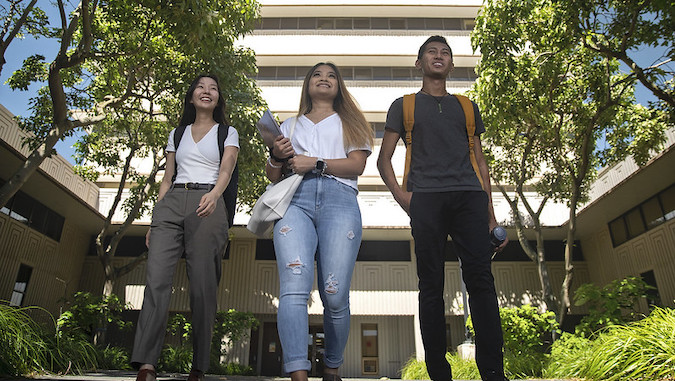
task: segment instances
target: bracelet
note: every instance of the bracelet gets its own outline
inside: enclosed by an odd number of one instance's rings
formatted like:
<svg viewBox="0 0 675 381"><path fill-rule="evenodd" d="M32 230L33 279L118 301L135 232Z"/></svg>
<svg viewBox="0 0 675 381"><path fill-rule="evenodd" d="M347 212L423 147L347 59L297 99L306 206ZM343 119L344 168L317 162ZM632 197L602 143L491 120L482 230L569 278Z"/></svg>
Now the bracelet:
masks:
<svg viewBox="0 0 675 381"><path fill-rule="evenodd" d="M268 157L267 163L269 166L275 169L278 169L283 167L283 165L277 165L279 166L272 164L271 160L273 159L269 158ZM276 159L275 160L276 162Z"/></svg>
<svg viewBox="0 0 675 381"><path fill-rule="evenodd" d="M287 162L290 157L284 158L284 159L276 157L273 152L273 147L269 147L269 154L271 158L277 162L281 162L283 163Z"/></svg>

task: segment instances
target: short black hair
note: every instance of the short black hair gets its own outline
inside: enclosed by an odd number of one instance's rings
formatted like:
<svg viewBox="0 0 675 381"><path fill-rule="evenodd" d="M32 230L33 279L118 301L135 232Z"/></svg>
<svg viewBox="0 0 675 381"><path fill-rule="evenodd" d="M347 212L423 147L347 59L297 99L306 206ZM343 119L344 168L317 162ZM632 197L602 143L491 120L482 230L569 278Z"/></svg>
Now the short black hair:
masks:
<svg viewBox="0 0 675 381"><path fill-rule="evenodd" d="M447 41L444 37L437 35L435 35L430 37L423 43L419 49L417 59L421 59L427 45L432 42L438 42L442 43L446 45L450 51L450 55L452 59L452 50L449 45Z"/></svg>

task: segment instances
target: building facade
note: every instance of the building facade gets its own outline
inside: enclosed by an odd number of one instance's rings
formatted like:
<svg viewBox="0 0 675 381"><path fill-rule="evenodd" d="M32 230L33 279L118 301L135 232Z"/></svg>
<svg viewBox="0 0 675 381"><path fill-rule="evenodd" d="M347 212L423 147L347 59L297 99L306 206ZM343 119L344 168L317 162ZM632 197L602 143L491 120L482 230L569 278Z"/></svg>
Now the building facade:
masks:
<svg viewBox="0 0 675 381"><path fill-rule="evenodd" d="M416 264L408 217L393 199L381 180L375 164L389 104L401 95L418 91L421 86L421 76L414 67L418 47L431 35L444 35L451 45L456 68L448 82L448 92L461 94L469 89L476 77L474 68L480 56L470 47L470 33L481 5L481 1L338 1L262 0L259 28L238 42L256 51L258 70L257 83L271 110L282 120L297 114L303 77L315 63L329 61L338 65L349 89L375 130L376 143L363 175L359 179L359 200L364 228L363 241L353 276L350 298L352 315L351 330L341 374L350 377L397 377L403 365L413 356L424 358L418 323ZM247 215L238 213L229 250L224 261L220 297L220 309L233 308L254 313L262 325L242 347L231 351L232 361L249 364L261 375L282 375L276 323L279 287L273 247L270 240L257 239L246 230ZM538 303L539 282L536 268L515 243L495 262L494 269L501 306ZM447 332L450 351L465 340L463 300L459 264L449 244L446 269ZM545 217L551 243L550 268L553 284L559 287L563 280L562 244L567 208L552 204ZM315 363L312 375L320 375L323 344L322 310L316 284L309 304L310 324L307 355ZM144 280L144 268L140 267L120 281L115 292L140 309ZM171 310L188 311L187 277L182 263L177 271ZM96 289L102 273L98 260L88 257L82 273L89 274L80 286L84 289ZM493 195L498 220L509 221L509 206L496 189ZM589 282L589 274L579 251L575 284ZM402 143L395 153L397 175L402 175L405 150ZM103 186L101 190L102 209L113 197L113 187ZM129 262L130 258L118 253L118 264Z"/></svg>
<svg viewBox="0 0 675 381"><path fill-rule="evenodd" d="M261 0L261 22L255 32L238 42L255 50L259 72L256 80L271 110L282 120L297 113L302 81L307 70L317 62L331 61L339 66L349 89L375 129L376 143L363 175L359 179L359 204L362 211L364 235L351 286L351 329L341 373L344 377L400 377L400 370L411 357L424 357L418 322L416 263L408 217L390 195L379 176L375 163L388 107L397 97L420 90L421 77L414 67L417 50L429 35L445 35L452 48L456 68L448 82L449 93L464 93L477 77L473 69L481 55L470 48L470 33L482 1L342 0L309 1L301 0ZM675 295L675 262L672 248L675 243L673 172L666 169L674 164L672 133L667 147L642 169L628 163L604 170L594 188L592 199L580 213L573 287L590 282L602 285L627 275L653 275L663 305L672 306ZM0 298L10 298L29 265L44 278L44 285L60 295L38 295L31 274L24 303L50 306L50 312L58 309L55 300L78 289L100 293L103 283L103 268L95 255L85 255L96 231L114 196L116 179L104 177L95 185L53 175L50 179L76 206L62 207L52 193L27 184L25 192L65 218L61 242L39 235L24 221L11 218L11 212L0 213L0 261L1 265ZM251 365L258 375L281 375L281 349L276 328L279 282L271 239L258 239L244 228L249 216L238 212L231 234L231 241L222 263L222 279L219 292L219 309L253 312L260 322L260 328L228 352L228 361ZM494 260L493 267L500 306L507 307L540 302L537 266L527 258L516 241ZM449 351L465 341L462 289L458 262L449 243L445 268L446 321ZM556 296L564 276L563 247L568 211L563 205L550 205L544 212L548 267ZM309 304L310 322L307 353L314 365L311 375L321 375L323 342L322 308L316 283ZM116 282L114 292L139 311L145 283L145 268L143 264ZM144 236L150 217L141 217L117 253L115 265L125 265L144 250ZM184 262L180 263L175 275L170 311L189 312L188 285ZM499 192L492 190L497 220L509 226L510 210ZM10 133L2 132L2 157L14 155L18 164L22 159ZM402 143L395 152L396 174L402 175L405 150ZM2 168L0 179L6 180L12 171ZM658 218L652 200L655 196L662 215ZM635 207L643 223L642 231L637 227ZM60 256L47 255L42 246L58 252ZM16 248L34 241L19 255ZM113 220L120 223L124 217L119 211ZM80 210L88 219L71 214ZM581 314L585 310L574 307L573 314ZM65 288L58 283L67 276ZM644 218L646 208L653 218Z"/></svg>
<svg viewBox="0 0 675 381"><path fill-rule="evenodd" d="M0 300L5 300L15 306L39 306L57 317L63 306L64 298L79 290L82 268L92 238L104 219L98 211L98 186L90 181L84 180L74 173L71 165L62 157L55 155L45 160L37 171L7 204L0 207ZM22 166L30 151L22 145L22 139L27 136L15 123L12 114L0 104L0 184L4 184L15 171ZM50 319L39 311L30 312L40 319Z"/></svg>

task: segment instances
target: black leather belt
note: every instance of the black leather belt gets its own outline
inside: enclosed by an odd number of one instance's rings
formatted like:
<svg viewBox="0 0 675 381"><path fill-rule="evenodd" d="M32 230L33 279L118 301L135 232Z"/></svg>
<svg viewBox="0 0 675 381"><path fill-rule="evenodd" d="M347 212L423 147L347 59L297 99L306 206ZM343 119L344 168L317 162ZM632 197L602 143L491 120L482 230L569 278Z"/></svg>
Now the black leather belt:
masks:
<svg viewBox="0 0 675 381"><path fill-rule="evenodd" d="M174 183L172 188L181 188L191 190L209 190L209 191L213 189L215 185L213 184L188 183Z"/></svg>

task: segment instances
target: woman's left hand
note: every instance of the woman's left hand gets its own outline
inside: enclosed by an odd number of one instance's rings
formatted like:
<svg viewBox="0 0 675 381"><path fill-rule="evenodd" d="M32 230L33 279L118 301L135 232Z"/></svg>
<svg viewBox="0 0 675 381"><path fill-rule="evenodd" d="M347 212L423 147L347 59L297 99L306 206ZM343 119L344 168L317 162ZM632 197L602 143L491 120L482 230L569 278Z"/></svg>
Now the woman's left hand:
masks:
<svg viewBox="0 0 675 381"><path fill-rule="evenodd" d="M294 173L302 175L313 170L316 166L317 157L310 157L303 155L296 155L288 160L289 167Z"/></svg>
<svg viewBox="0 0 675 381"><path fill-rule="evenodd" d="M198 207L196 212L199 217L207 217L215 210L219 196L214 194L213 192L209 192L204 194L201 199Z"/></svg>

